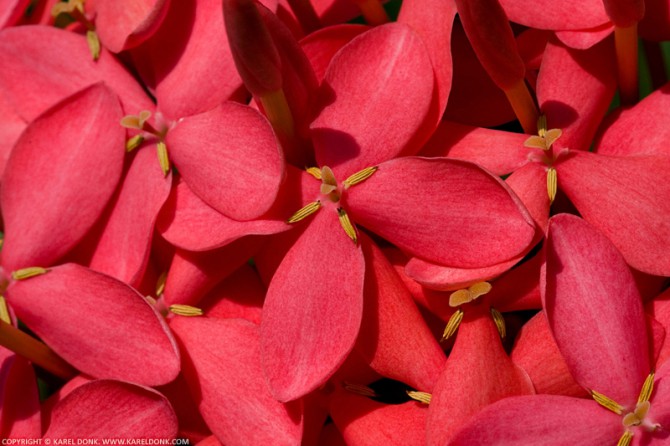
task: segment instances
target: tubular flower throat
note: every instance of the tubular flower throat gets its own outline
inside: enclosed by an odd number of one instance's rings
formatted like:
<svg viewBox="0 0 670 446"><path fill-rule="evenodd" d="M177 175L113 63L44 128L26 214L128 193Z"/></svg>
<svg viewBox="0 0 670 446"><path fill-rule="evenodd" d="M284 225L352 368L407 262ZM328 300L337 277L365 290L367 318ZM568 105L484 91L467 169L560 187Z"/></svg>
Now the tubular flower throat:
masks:
<svg viewBox="0 0 670 446"><path fill-rule="evenodd" d="M646 418L652 405L649 400L653 391L655 373L651 372L646 378L639 395L637 403L633 409L626 408L608 397L596 391L592 390L590 392L593 398L598 404L615 413L622 416L622 423L625 429L616 446L628 446L631 442L635 434L634 427L640 427L649 432L655 431L661 428L660 424L656 423Z"/></svg>
<svg viewBox="0 0 670 446"><path fill-rule="evenodd" d="M358 240L356 228L349 218L347 213L344 208L340 206L340 201L344 192L349 188L358 184L364 181L373 175L378 170L376 166L366 168L350 176L339 185L331 168L324 166L320 169L316 167L310 167L305 170L316 179L321 181L320 189L321 199L308 204L293 214L287 221L290 224L298 222L315 213L323 206L322 201L336 203L338 218L343 229L349 238L356 244Z"/></svg>

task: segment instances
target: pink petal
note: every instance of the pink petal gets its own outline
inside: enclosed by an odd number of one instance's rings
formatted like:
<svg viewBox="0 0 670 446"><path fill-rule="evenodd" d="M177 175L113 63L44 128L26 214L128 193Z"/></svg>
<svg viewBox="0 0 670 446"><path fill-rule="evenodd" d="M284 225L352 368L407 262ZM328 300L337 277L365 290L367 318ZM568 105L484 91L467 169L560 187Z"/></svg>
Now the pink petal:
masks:
<svg viewBox="0 0 670 446"><path fill-rule="evenodd" d="M169 269L164 292L165 305L181 304L196 305L200 299L218 283L251 258L258 249L262 240L258 237L245 237L219 249L203 252L189 252L177 248Z"/></svg>
<svg viewBox="0 0 670 446"><path fill-rule="evenodd" d="M367 26L355 24L342 24L323 28L311 33L301 40L300 44L310 62L319 83L323 80L327 69L332 59L337 52L354 38L369 29Z"/></svg>
<svg viewBox="0 0 670 446"><path fill-rule="evenodd" d="M401 153L414 153L428 136L426 125L434 126L430 121L434 84L432 64L422 41L407 25L389 24L372 29L352 41L339 52L330 65L322 86L321 100L323 108L311 126L317 161L320 166L338 167L336 172L344 178L358 171L394 157Z"/></svg>
<svg viewBox="0 0 670 446"><path fill-rule="evenodd" d="M13 439L28 438L35 439L41 437L41 420L40 403L35 373L31 364L25 359L4 348L0 348L0 436L4 439Z"/></svg>
<svg viewBox="0 0 670 446"><path fill-rule="evenodd" d="M341 227L334 209L325 206L311 218L305 231L287 254L275 273L268 290L261 325L261 349L264 370L276 398L282 401L294 400L310 392L325 382L342 364L353 347L359 331L363 308L364 259L361 251L347 236Z"/></svg>
<svg viewBox="0 0 670 446"><path fill-rule="evenodd" d="M559 348L575 380L586 388L598 391L623 405L629 405L635 401L644 380L651 370L644 315L641 300L632 275L624 260L611 242L582 219L564 213L551 218L546 247L546 265L543 274L543 284L547 284L542 297L548 321Z"/></svg>
<svg viewBox="0 0 670 446"><path fill-rule="evenodd" d="M557 31L556 36L563 44L571 48L579 50L585 50L590 48L599 43L609 36L613 31L613 25L609 22L587 30L573 30Z"/></svg>
<svg viewBox="0 0 670 446"><path fill-rule="evenodd" d="M0 29L15 25L20 19L25 12L30 2L29 0L9 0L3 2L3 6L0 10Z"/></svg>
<svg viewBox="0 0 670 446"><path fill-rule="evenodd" d="M449 121L443 120L431 138L421 151L421 155L430 157L441 156L473 162L487 169L497 175L504 175L514 171L528 162L528 155L532 152L524 146L524 140L529 139L527 135L498 130L468 126Z"/></svg>
<svg viewBox="0 0 670 446"><path fill-rule="evenodd" d="M175 332L188 355L184 358L185 362L184 370L191 392L195 394L201 414L222 444L299 444L302 433L302 402L283 404L273 398L263 375L260 360L259 335L257 327L248 321L234 320L220 320L205 318L177 318L172 319L170 326ZM239 391L246 391L242 399Z"/></svg>
<svg viewBox="0 0 670 446"><path fill-rule="evenodd" d="M516 446L520 444L531 446L571 446L575 445L596 446L616 444L624 431L620 416L601 407L594 401L561 396L541 395L543 396L523 396L504 399L486 408L460 430L451 441L449 445L486 446L494 444L498 446Z"/></svg>
<svg viewBox="0 0 670 446"><path fill-rule="evenodd" d="M366 237L361 241L366 260L365 296L364 317L356 349L370 362L371 367L383 376L406 383L416 389L430 393L439 376L446 359L442 350L424 321L409 293L393 268L380 250Z"/></svg>
<svg viewBox="0 0 670 446"><path fill-rule="evenodd" d="M375 174L364 182L349 189L345 198L353 221L373 231L410 253L432 262L456 267L475 268L496 264L517 256L526 250L532 241L535 230L530 218L520 206L518 199L509 192L502 181L473 164L456 160L415 158L406 157L381 164Z"/></svg>
<svg viewBox="0 0 670 446"><path fill-rule="evenodd" d="M184 250L201 251L219 248L247 235L264 235L282 232L290 228L283 220L259 219L243 222L228 218L205 203L196 195L192 191L185 182L181 181L172 190L171 194L158 217L157 230L170 243Z"/></svg>
<svg viewBox="0 0 670 446"><path fill-rule="evenodd" d="M15 111L13 105L0 94L0 115L4 117L0 123L0 181L4 172L6 163L15 144L18 139L27 126L27 122Z"/></svg>
<svg viewBox="0 0 670 446"><path fill-rule="evenodd" d="M547 169L538 163L530 162L513 173L505 180L509 187L514 191L526 208L539 228L541 228L543 233L546 232L550 211L551 204L548 196L547 185Z"/></svg>
<svg viewBox="0 0 670 446"><path fill-rule="evenodd" d="M500 0L510 21L525 25L534 28L554 30L582 29L591 28L609 21L604 9L602 1L598 0L570 0L559 2L540 0Z"/></svg>
<svg viewBox="0 0 670 446"><path fill-rule="evenodd" d="M488 295L492 306L502 312L506 312L541 308L540 282L540 269L544 260L541 255L535 254L534 256L515 267L508 272L497 279L493 284L493 288Z"/></svg>
<svg viewBox="0 0 670 446"><path fill-rule="evenodd" d="M584 51L572 50L550 40L546 48L537 83L538 101L543 112L547 117L548 128L562 128L562 136L556 141L555 145L572 149L588 150L600 121L607 111L616 89L616 70L613 65L614 57L610 41L606 42Z"/></svg>
<svg viewBox="0 0 670 446"><path fill-rule="evenodd" d="M111 204L111 212L106 220L101 236L97 241L90 264L90 268L110 275L126 283L137 285L142 277L147 266L156 218L163 204L169 195L172 182L172 176L164 177L157 160L155 146L151 145L140 149L133 159L129 169L121 184L118 194Z"/></svg>
<svg viewBox="0 0 670 446"><path fill-rule="evenodd" d="M604 233L621 252L626 260L632 267L649 274L662 275L670 275L670 259L666 254L665 247L670 244L670 220L665 216L670 215L670 184L657 179L663 178L670 167L670 159L666 156L612 157L580 152L566 159L557 166L559 185L584 218Z"/></svg>
<svg viewBox="0 0 670 446"><path fill-rule="evenodd" d="M175 378L179 370L179 355L175 342L162 318L137 291L113 278L74 264L67 264L55 267L45 274L12 283L7 290L7 298L19 318L59 355L79 370L95 377L126 380L146 385L163 385ZM82 325L82 318L96 322Z"/></svg>
<svg viewBox="0 0 670 446"><path fill-rule="evenodd" d="M74 390L55 407L49 428L43 437L53 440L66 438L75 439L101 439L118 438L173 439L177 433L177 419L171 406L164 396L150 388L113 380L98 380L83 385Z"/></svg>
<svg viewBox="0 0 670 446"><path fill-rule="evenodd" d="M670 136L670 129L664 123L670 119L670 84L652 93L632 108L622 110L614 115L615 119L609 119L607 128L595 143L595 152L604 155L618 156L651 154L667 156L667 141Z"/></svg>
<svg viewBox="0 0 670 446"><path fill-rule="evenodd" d="M211 432L199 411L198 406L192 397L189 391L187 382L182 372L176 379L170 383L157 389L161 393L166 397L172 406L178 419L179 427L178 437L187 439L192 443L198 442L210 436Z"/></svg>
<svg viewBox="0 0 670 446"><path fill-rule="evenodd" d="M534 390L531 381L524 371L515 365L507 355L503 347L496 327L489 315L470 317L467 313L458 330L456 341L432 395L427 422L427 445L445 445L458 429L483 408L501 399L512 396L533 394Z"/></svg>
<svg viewBox="0 0 670 446"><path fill-rule="evenodd" d="M95 9L96 15L95 19L96 31L103 45L112 52L117 53L135 46L148 38L154 33L165 17L170 1L166 0L138 0L120 1L111 1L113 2L101 1L95 2Z"/></svg>
<svg viewBox="0 0 670 446"><path fill-rule="evenodd" d="M97 220L114 191L121 175L124 153L123 149L125 132L118 122L122 112L116 95L103 84L96 84L66 99L31 123L14 148L6 167L0 201L5 221L6 236L3 251L3 266L10 271L23 267L39 265L48 266L67 252L81 239Z"/></svg>
<svg viewBox="0 0 670 446"><path fill-rule="evenodd" d="M445 3L433 0L408 0L403 2L398 17L398 22L406 24L414 29L426 46L434 68L439 100L438 104L439 114L438 119L440 118L446 107L452 84L452 62L451 39L455 16L457 11L454 2Z"/></svg>
<svg viewBox="0 0 670 446"><path fill-rule="evenodd" d="M647 40L658 42L664 41L670 39L670 11L665 0L647 0L644 2L645 10L645 14L638 27L640 36Z"/></svg>
<svg viewBox="0 0 670 446"><path fill-rule="evenodd" d="M255 269L248 264L244 264L204 297L199 305L209 318L228 319L239 318L248 320L256 325L260 325L262 308L265 296L266 289Z"/></svg>
<svg viewBox="0 0 670 446"><path fill-rule="evenodd" d="M85 37L74 33L47 26L22 26L3 30L0 34L0 51L3 55L3 62L0 66L0 83L3 93L21 116L29 122L44 111L63 99L84 88L98 82L103 81L118 94L126 113L137 113L142 110L152 110L154 106L140 85L110 53L103 49L98 60L93 62Z"/></svg>
<svg viewBox="0 0 670 446"><path fill-rule="evenodd" d="M282 153L271 127L265 118L253 109L236 103L227 102L209 112L183 119L176 128L169 132L166 140L172 160L187 184L201 199L220 212L235 219L248 220L258 217L266 212L274 202L284 174Z"/></svg>
<svg viewBox="0 0 670 446"><path fill-rule="evenodd" d="M365 397L341 390L331 402L331 415L347 445L378 445L417 446L425 444L424 435L426 418L428 410L424 405L413 401L397 405L389 405L380 403Z"/></svg>
<svg viewBox="0 0 670 446"><path fill-rule="evenodd" d="M538 394L547 394L571 396L582 398L588 397L588 392L575 381L570 372L551 332L544 312L540 312L523 325L518 335L511 353L512 361L523 369L529 376Z"/></svg>

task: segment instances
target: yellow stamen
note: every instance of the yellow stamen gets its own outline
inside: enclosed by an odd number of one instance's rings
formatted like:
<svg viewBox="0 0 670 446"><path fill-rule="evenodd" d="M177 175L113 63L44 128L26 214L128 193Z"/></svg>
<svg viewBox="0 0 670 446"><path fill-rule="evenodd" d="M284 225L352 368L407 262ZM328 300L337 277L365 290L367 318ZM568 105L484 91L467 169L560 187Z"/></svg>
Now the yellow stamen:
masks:
<svg viewBox="0 0 670 446"><path fill-rule="evenodd" d="M126 142L126 152L131 152L141 145L144 141L144 137L143 136L138 134L131 138Z"/></svg>
<svg viewBox="0 0 670 446"><path fill-rule="evenodd" d="M357 244L357 235L355 227L354 227L344 209L338 207L338 215L340 223L345 232L354 243Z"/></svg>
<svg viewBox="0 0 670 446"><path fill-rule="evenodd" d="M450 338L455 333L463 318L464 312L459 308L450 318L444 331L441 341L442 342Z"/></svg>
<svg viewBox="0 0 670 446"><path fill-rule="evenodd" d="M6 302L4 298L4 296L0 296L0 321L1 321L7 324L11 324L11 320Z"/></svg>
<svg viewBox="0 0 670 446"><path fill-rule="evenodd" d="M369 167L358 172L353 174L344 181L344 188L347 189L350 187L360 183L364 181L370 177L375 173L378 168L377 166L372 166L374 167Z"/></svg>
<svg viewBox="0 0 670 446"><path fill-rule="evenodd" d="M651 372L646 378L639 396L638 400L638 404L649 401L650 398L653 391L654 384L654 380L655 372Z"/></svg>
<svg viewBox="0 0 670 446"><path fill-rule="evenodd" d="M12 278L16 280L24 280L29 278L47 273L50 270L40 267L28 267L30 268L25 268L17 270L12 273Z"/></svg>
<svg viewBox="0 0 670 446"><path fill-rule="evenodd" d="M320 201L317 201L310 203L299 210L290 217L286 222L290 224L298 222L311 215L320 209L321 205Z"/></svg>
<svg viewBox="0 0 670 446"><path fill-rule="evenodd" d="M204 314L202 309L195 307L187 305L177 304L169 306L169 310L173 313L182 316L188 317L201 316Z"/></svg>
<svg viewBox="0 0 670 446"><path fill-rule="evenodd" d="M621 416L623 412L623 407L608 397L596 391L592 390L591 389L590 393L593 399L599 404L609 410Z"/></svg>
<svg viewBox="0 0 670 446"><path fill-rule="evenodd" d="M550 203L554 203L553 202L556 196L557 190L557 172L554 167L550 167L547 171L547 190Z"/></svg>
<svg viewBox="0 0 670 446"><path fill-rule="evenodd" d="M506 334L506 326L505 321L503 315L499 311L494 308L491 308L490 311L491 314L497 329L501 338L505 338Z"/></svg>
<svg viewBox="0 0 670 446"><path fill-rule="evenodd" d="M322 180L322 176L321 171L318 167L308 167L310 168L306 168L307 173L308 173L318 180Z"/></svg>
<svg viewBox="0 0 670 446"><path fill-rule="evenodd" d="M323 166L321 170L322 183L320 189L322 194L327 195L337 190L337 181L333 172L328 166Z"/></svg>
<svg viewBox="0 0 670 446"><path fill-rule="evenodd" d="M479 282L472 285L467 289L463 289L453 292L450 296L449 301L449 305L454 308L461 305L465 303L471 302L479 297L488 293L492 288L491 284L487 282Z"/></svg>
<svg viewBox="0 0 670 446"><path fill-rule="evenodd" d="M538 119L538 134L530 137L524 142L524 147L537 148L546 151L550 149L553 144L562 134L562 130L558 129L547 129L546 115L541 115Z"/></svg>
<svg viewBox="0 0 670 446"><path fill-rule="evenodd" d="M357 384L348 383L344 381L342 385L345 390L367 397L374 398L378 396L373 389L369 388L369 387Z"/></svg>
<svg viewBox="0 0 670 446"><path fill-rule="evenodd" d="M156 292L156 296L161 296L163 293L165 289L166 282L167 276L167 271L164 271L158 278L157 280L155 292Z"/></svg>
<svg viewBox="0 0 670 446"><path fill-rule="evenodd" d="M621 438L619 440L617 444L617 446L628 446L632 443L633 433L629 431L625 431Z"/></svg>
<svg viewBox="0 0 670 446"><path fill-rule="evenodd" d="M291 111L284 93L280 88L279 90L265 94L259 98L266 116L270 122L275 131L287 137L292 138L294 135L294 123Z"/></svg>
<svg viewBox="0 0 670 446"><path fill-rule="evenodd" d="M56 3L52 8L51 13L52 17L56 17L63 13L72 14L76 11L82 14L84 13L84 0L71 0L69 1L64 1Z"/></svg>
<svg viewBox="0 0 670 446"><path fill-rule="evenodd" d="M97 33L93 30L87 30L86 37L89 48L94 61L98 60L100 53L101 45Z"/></svg>
<svg viewBox="0 0 670 446"><path fill-rule="evenodd" d="M152 115L150 111L146 110L141 110L138 115L126 115L121 119L120 123L123 127L128 128L140 130L145 130L145 125L148 120Z"/></svg>
<svg viewBox="0 0 670 446"><path fill-rule="evenodd" d="M417 391L408 391L410 390L406 391L406 392L409 397L415 400L423 403L429 405L431 402L432 395L430 393Z"/></svg>
<svg viewBox="0 0 670 446"><path fill-rule="evenodd" d="M160 167L164 176L167 176L170 171L170 163L169 159L166 144L162 141L157 142L157 154Z"/></svg>

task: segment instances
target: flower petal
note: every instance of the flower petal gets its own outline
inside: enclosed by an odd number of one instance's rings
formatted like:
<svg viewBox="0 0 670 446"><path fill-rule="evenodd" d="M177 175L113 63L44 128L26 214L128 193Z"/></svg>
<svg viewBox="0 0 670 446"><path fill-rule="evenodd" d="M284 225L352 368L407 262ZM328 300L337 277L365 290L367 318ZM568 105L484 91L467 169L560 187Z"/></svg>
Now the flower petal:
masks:
<svg viewBox="0 0 670 446"><path fill-rule="evenodd" d="M0 436L4 439L11 439L28 438L35 439L40 437L42 433L40 403L35 373L31 364L25 359L4 348L0 348L0 427Z"/></svg>
<svg viewBox="0 0 670 446"><path fill-rule="evenodd" d="M294 400L310 392L325 382L342 364L353 347L359 331L363 308L364 259L360 248L354 245L341 228L334 209L325 207L313 216L303 234L288 252L273 277L268 290L261 323L261 348L264 370L276 398L282 401Z"/></svg>
<svg viewBox="0 0 670 446"><path fill-rule="evenodd" d="M455 160L406 157L381 164L373 176L347 191L346 200L353 221L377 233L413 255L435 263L456 267L475 268L496 264L517 256L531 244L535 234L535 228L529 217L502 181L473 164Z"/></svg>
<svg viewBox="0 0 670 446"><path fill-rule="evenodd" d="M510 21L525 25L534 28L554 30L579 29L591 28L609 21L602 2L597 0L567 0L559 3L551 1L539 0L499 0ZM574 13L578 10L579 14Z"/></svg>
<svg viewBox="0 0 670 446"><path fill-rule="evenodd" d="M320 166L337 167L336 172L343 179L358 171L394 157L401 153L415 153L428 136L426 127L433 105L434 80L432 64L422 41L407 25L389 24L372 29L352 41L339 52L330 65L321 89L322 110L311 126L317 161Z"/></svg>
<svg viewBox="0 0 670 446"><path fill-rule="evenodd" d="M169 132L166 140L171 158L187 184L205 202L223 214L239 220L249 220L264 214L274 202L284 174L283 159L280 148L270 125L262 115L249 107L227 101L216 108L204 113L183 119L178 126Z"/></svg>
<svg viewBox="0 0 670 446"><path fill-rule="evenodd" d="M79 370L94 377L120 379L147 385L165 384L175 378L179 370L179 354L175 342L164 321L139 293L125 284L105 275L74 264L65 264L51 269L45 274L14 282L7 288L7 299L20 319L59 355ZM96 323L81 324L83 318Z"/></svg>
<svg viewBox="0 0 670 446"><path fill-rule="evenodd" d="M49 427L43 437L53 440L68 438L93 439L125 438L140 439L173 439L177 433L177 419L171 406L165 397L153 389L119 381L105 380L96 380L78 387L63 399L54 409Z"/></svg>
<svg viewBox="0 0 670 446"><path fill-rule="evenodd" d="M10 271L20 268L34 266L48 266L74 247L100 216L116 187L122 172L124 153L123 149L125 132L118 122L122 112L117 96L103 84L96 84L64 100L32 122L18 141L7 163L0 200L5 222L6 239L3 249L3 266Z"/></svg>
<svg viewBox="0 0 670 446"><path fill-rule="evenodd" d="M302 402L283 404L275 400L270 393L261 368L258 328L250 322L235 319L221 320L202 317L198 318L184 318L176 317L169 323L186 351L184 371L190 389L199 403L199 409L203 417L222 444L238 445L247 444L300 444L302 432Z"/></svg>
<svg viewBox="0 0 670 446"><path fill-rule="evenodd" d="M96 15L95 19L96 31L103 45L111 51L117 53L135 46L145 40L154 33L165 17L170 1L166 0L127 0L109 2L96 2L94 6Z"/></svg>
<svg viewBox="0 0 670 446"><path fill-rule="evenodd" d="M579 217L566 214L561 214L552 218L550 222L546 246L546 263L543 272L543 301L548 321L559 348L575 380L587 389L598 391L624 406L634 403L644 380L651 370L646 325L640 296L631 273L623 258L609 240Z"/></svg>
<svg viewBox="0 0 670 446"><path fill-rule="evenodd" d="M311 33L301 40L300 44L310 62L319 83L322 81L326 73L327 68L335 54L346 44L356 37L369 29L367 26L356 24L341 24L323 28Z"/></svg>

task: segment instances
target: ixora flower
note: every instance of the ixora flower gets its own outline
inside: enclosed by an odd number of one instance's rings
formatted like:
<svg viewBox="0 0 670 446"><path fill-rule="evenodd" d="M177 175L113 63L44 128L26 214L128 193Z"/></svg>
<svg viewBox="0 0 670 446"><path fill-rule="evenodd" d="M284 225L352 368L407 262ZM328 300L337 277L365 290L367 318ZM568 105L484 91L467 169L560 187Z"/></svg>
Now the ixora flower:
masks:
<svg viewBox="0 0 670 446"><path fill-rule="evenodd" d="M667 426L670 421L670 389L666 382L670 368L666 362L655 374L650 356L646 323L641 300L631 273L621 255L606 237L578 217L562 214L551 218L546 246L546 262L543 272L543 299L548 321L557 344L573 377L592 396L593 400L553 395L542 395L507 398L486 408L458 432L450 444L498 444L561 445L575 444L594 445L665 444L667 440ZM593 320L599 321L594 329ZM508 416L515 420L511 424Z"/></svg>

